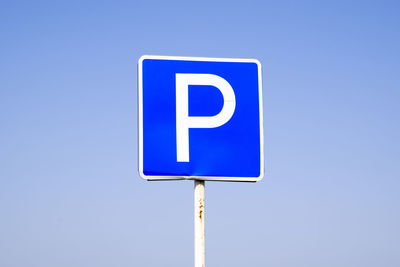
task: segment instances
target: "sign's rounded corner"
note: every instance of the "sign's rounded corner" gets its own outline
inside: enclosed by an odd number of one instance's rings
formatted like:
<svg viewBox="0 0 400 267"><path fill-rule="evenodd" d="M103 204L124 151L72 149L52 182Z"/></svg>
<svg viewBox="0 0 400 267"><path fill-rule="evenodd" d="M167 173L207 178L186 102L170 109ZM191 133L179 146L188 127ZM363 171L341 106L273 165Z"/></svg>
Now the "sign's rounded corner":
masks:
<svg viewBox="0 0 400 267"><path fill-rule="evenodd" d="M137 172L139 172L139 176L143 179L147 181L149 180L149 177L145 175L143 171L141 169Z"/></svg>
<svg viewBox="0 0 400 267"><path fill-rule="evenodd" d="M262 69L262 64L260 60L253 58L249 60L251 61L249 62L255 63L257 65L258 69L262 70L260 69Z"/></svg>
<svg viewBox="0 0 400 267"><path fill-rule="evenodd" d="M138 65L142 65L142 64L145 59L149 59L152 57L149 55L145 54L141 56L140 57L138 60Z"/></svg>
<svg viewBox="0 0 400 267"><path fill-rule="evenodd" d="M261 172L259 176L253 180L256 182L257 182L263 179L265 175L264 176L264 172Z"/></svg>

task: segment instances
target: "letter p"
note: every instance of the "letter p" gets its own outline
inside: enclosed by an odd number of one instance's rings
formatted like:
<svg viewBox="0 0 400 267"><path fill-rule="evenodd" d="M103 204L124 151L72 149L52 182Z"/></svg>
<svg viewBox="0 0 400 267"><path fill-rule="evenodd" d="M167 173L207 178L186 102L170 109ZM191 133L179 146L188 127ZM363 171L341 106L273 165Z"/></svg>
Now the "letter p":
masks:
<svg viewBox="0 0 400 267"><path fill-rule="evenodd" d="M233 114L235 109L235 94L230 84L226 80L219 76L211 74L196 74L176 73L176 127L177 149L177 162L189 162L189 128L215 128L220 126L229 121ZM224 102L222 109L217 115L211 116L193 116L189 117L188 88L189 85L207 85L216 87L222 94Z"/></svg>

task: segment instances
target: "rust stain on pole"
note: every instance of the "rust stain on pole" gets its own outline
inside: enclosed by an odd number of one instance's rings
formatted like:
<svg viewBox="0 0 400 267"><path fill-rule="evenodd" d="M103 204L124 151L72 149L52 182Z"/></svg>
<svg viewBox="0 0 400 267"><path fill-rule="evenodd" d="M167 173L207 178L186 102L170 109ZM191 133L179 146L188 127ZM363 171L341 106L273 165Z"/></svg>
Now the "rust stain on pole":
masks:
<svg viewBox="0 0 400 267"><path fill-rule="evenodd" d="M203 221L204 205L204 199L199 199L199 218L201 221L201 222Z"/></svg>

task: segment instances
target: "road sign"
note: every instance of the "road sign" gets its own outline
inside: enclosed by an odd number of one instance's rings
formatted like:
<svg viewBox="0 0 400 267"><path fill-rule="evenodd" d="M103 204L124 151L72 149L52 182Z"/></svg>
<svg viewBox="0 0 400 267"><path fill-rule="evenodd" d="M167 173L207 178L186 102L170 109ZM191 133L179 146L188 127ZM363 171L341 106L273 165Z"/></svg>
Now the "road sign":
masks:
<svg viewBox="0 0 400 267"><path fill-rule="evenodd" d="M184 179L234 181L258 181L263 177L264 169L263 145L262 86L261 63L254 59L240 59L160 56L142 56L138 61L139 105L139 172L141 177L147 180L171 180Z"/></svg>

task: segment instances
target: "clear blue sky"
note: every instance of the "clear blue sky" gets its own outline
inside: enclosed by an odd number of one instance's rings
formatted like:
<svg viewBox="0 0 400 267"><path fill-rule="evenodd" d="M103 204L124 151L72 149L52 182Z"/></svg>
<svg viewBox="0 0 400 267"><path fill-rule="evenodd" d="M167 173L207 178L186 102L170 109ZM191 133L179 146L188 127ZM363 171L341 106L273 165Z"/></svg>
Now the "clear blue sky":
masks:
<svg viewBox="0 0 400 267"><path fill-rule="evenodd" d="M193 266L193 183L189 181L171 182L147 182L139 178L137 170L137 60L142 54L258 58L263 64L265 151L266 177L261 182L252 184L207 182L206 187L206 241L208 266L297 267L400 267L400 5L398 1L133 1L3 1L0 10L0 267L174 266Z"/></svg>

